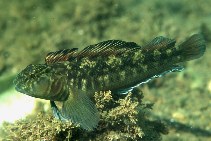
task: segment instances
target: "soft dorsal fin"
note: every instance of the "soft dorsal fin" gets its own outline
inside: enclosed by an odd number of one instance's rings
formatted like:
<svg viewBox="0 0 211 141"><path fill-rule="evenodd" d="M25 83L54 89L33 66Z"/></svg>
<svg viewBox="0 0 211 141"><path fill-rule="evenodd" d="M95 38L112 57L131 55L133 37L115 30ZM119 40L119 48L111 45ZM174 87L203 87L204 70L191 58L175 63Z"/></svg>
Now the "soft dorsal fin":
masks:
<svg viewBox="0 0 211 141"><path fill-rule="evenodd" d="M120 54L126 51L130 51L135 49L140 48L140 46L133 42L127 42L119 40L107 40L109 41L105 41L92 45L91 45L85 48L79 53L78 53L77 57L79 58L84 57L93 57L97 55L102 56L113 54L115 55Z"/></svg>
<svg viewBox="0 0 211 141"><path fill-rule="evenodd" d="M72 57L74 58L76 53L78 49L77 48L74 48L70 49L65 49L54 52L52 52L48 53L45 59L46 64L50 64L60 62L66 61L70 59Z"/></svg>
<svg viewBox="0 0 211 141"><path fill-rule="evenodd" d="M154 39L144 46L143 49L154 50L154 49L167 48L174 46L176 42L174 39L170 39L162 36L161 36L154 38Z"/></svg>

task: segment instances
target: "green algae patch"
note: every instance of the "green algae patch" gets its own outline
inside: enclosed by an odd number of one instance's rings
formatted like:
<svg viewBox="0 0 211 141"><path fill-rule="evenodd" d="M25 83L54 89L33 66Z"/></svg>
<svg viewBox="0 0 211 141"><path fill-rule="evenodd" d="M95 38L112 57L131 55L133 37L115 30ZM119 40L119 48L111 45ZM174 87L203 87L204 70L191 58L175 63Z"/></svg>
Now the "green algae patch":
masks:
<svg viewBox="0 0 211 141"><path fill-rule="evenodd" d="M66 123L65 124L53 118L52 116L43 114L44 113L40 113L33 119L28 118L24 120L19 120L12 124L10 123L5 123L3 124L3 128L1 132L1 137L3 138L2 140L27 140L63 140L67 138L71 138L72 128L74 128L70 122Z"/></svg>
<svg viewBox="0 0 211 141"><path fill-rule="evenodd" d="M34 113L30 115L25 119L19 120L14 123L4 123L0 131L0 136L2 140L56 140L119 140L147 140L151 139L156 140L161 140L161 134L166 132L167 130L163 124L159 122L155 121L151 121L147 118L147 114L151 107L149 104L145 104L142 102L143 96L141 92L134 92L127 95L123 95L119 97L116 95L112 95L110 90L106 92L96 92L94 98L96 102L96 105L100 113L100 121L98 127L92 131L88 131L81 129L79 125L74 125L70 122L62 122L56 119L48 112L41 112L38 114ZM42 109L39 104L39 109Z"/></svg>

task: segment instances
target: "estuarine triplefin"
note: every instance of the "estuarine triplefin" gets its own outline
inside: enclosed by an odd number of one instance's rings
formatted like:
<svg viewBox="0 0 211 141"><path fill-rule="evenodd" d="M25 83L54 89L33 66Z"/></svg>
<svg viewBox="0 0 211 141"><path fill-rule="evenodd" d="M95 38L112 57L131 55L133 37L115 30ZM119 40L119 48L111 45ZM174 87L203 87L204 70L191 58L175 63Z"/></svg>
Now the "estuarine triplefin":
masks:
<svg viewBox="0 0 211 141"><path fill-rule="evenodd" d="M199 58L204 54L206 48L204 38L199 34L194 34L182 43L178 45L175 45L176 41L162 36L154 38L152 41L143 46L141 46L133 42L127 42L119 40L110 40L101 42L87 47L80 51L76 48L66 49L55 52L51 52L46 56L44 64L28 65L23 71L19 73L14 82L16 90L27 95L43 99L50 100L54 115L62 120L69 120L74 123L80 124L83 129L90 130L96 127L99 121L99 114L95 105L91 99L96 91L103 91L110 90L118 94L126 94L134 88L141 84L149 81L150 79L162 76L168 72L177 71L181 71L183 68L179 63Z"/></svg>

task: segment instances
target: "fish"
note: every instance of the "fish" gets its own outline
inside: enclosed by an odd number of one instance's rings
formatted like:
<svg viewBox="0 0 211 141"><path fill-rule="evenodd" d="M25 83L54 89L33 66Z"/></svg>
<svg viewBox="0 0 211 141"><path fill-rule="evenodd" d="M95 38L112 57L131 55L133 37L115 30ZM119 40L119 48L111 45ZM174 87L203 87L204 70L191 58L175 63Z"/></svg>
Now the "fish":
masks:
<svg viewBox="0 0 211 141"><path fill-rule="evenodd" d="M115 94L126 94L131 91L136 87L158 77L161 77L168 73L181 71L185 68L180 63L200 58L205 53L206 47L205 40L201 34L194 34L181 43L176 46L176 40L161 36L155 38L149 42L142 46L135 43L119 40L108 40L92 45L86 47L80 51L76 48L65 49L48 53L45 58L45 63L41 64L30 64L18 74L14 81L15 89L19 92L37 98L49 100L55 117L63 121L69 121L80 126L83 129L90 131L94 130L97 126L100 119L100 116L93 99L94 93L98 91L106 91L110 90Z"/></svg>

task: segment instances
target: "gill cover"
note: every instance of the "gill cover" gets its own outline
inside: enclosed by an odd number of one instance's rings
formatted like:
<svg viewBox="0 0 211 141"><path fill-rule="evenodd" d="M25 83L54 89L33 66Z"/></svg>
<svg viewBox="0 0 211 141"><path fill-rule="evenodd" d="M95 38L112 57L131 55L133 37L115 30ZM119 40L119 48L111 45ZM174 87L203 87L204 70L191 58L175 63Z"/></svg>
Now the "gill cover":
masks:
<svg viewBox="0 0 211 141"><path fill-rule="evenodd" d="M28 66L18 74L14 81L15 87L16 90L27 95L34 97L48 100L59 101L63 101L67 99L68 95L67 80L65 75L64 75L66 72L63 66L59 65L59 64L53 67L45 64L39 64L37 65L30 65Z"/></svg>

